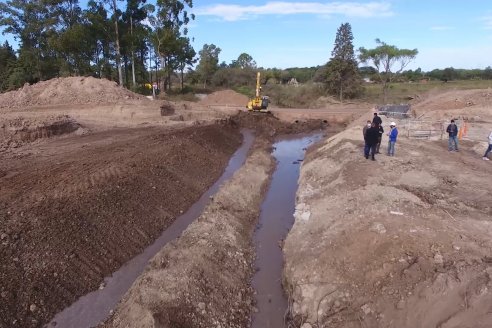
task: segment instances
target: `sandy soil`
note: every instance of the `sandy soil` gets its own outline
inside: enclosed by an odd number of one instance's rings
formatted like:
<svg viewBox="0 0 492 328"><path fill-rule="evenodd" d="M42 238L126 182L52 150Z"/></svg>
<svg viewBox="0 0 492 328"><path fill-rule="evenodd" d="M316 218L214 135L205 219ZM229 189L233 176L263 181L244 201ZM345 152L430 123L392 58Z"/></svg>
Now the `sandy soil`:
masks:
<svg viewBox="0 0 492 328"><path fill-rule="evenodd" d="M296 222L284 244L285 259L284 282L290 296L293 326L306 328L313 327L488 327L492 325L489 309L492 296L490 292L492 268L490 258L492 234L491 223L492 208L490 204L492 166L475 152L476 142L463 141L459 153L447 152L447 140L427 141L399 138L396 157L379 154L375 163L362 157L362 125L356 125L325 141L309 154L302 167L296 207ZM384 138L382 152L386 150Z"/></svg>

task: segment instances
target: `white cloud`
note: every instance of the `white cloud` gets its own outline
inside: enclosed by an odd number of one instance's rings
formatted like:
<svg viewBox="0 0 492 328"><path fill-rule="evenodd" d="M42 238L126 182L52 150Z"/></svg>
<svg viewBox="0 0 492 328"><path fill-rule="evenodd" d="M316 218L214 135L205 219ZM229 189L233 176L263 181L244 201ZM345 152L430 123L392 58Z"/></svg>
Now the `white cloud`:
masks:
<svg viewBox="0 0 492 328"><path fill-rule="evenodd" d="M279 1L277 2L267 2L266 4L257 6L244 6L229 4L219 4L197 8L195 12L197 15L208 16L214 16L227 21L232 21L252 19L260 15L291 15L296 14L337 15L342 15L354 17L370 17L393 16L389 3L383 2L372 2L368 3L346 2L293 2Z"/></svg>
<svg viewBox="0 0 492 328"><path fill-rule="evenodd" d="M430 29L430 30L435 31L444 31L453 30L454 28L455 27L445 26L432 26Z"/></svg>

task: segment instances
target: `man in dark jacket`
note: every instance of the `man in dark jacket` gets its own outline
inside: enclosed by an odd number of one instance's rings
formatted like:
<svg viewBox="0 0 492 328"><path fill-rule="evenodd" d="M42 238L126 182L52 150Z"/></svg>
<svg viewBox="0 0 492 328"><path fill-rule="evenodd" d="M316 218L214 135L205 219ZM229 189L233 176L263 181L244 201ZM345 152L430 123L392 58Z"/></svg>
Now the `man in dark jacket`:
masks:
<svg viewBox="0 0 492 328"><path fill-rule="evenodd" d="M380 152L380 147L382 139L383 133L384 135L384 130L381 124L380 126L379 124L378 129L379 133L378 142L376 146L376 153L379 154Z"/></svg>
<svg viewBox="0 0 492 328"><path fill-rule="evenodd" d="M446 130L446 131L449 135L448 144L448 150L451 151L458 151L458 137L457 139L458 133L458 128L456 124L454 119L452 119Z"/></svg>
<svg viewBox="0 0 492 328"><path fill-rule="evenodd" d="M372 123L374 123L378 125L379 126L383 125L382 124L382 120L378 115L375 111Z"/></svg>
<svg viewBox="0 0 492 328"><path fill-rule="evenodd" d="M375 157L376 147L378 142L379 136L379 126L378 126L374 123L372 123L371 127L366 131L365 138L365 143L364 154L366 159L370 158L369 157L369 152L371 152L371 159L375 161Z"/></svg>

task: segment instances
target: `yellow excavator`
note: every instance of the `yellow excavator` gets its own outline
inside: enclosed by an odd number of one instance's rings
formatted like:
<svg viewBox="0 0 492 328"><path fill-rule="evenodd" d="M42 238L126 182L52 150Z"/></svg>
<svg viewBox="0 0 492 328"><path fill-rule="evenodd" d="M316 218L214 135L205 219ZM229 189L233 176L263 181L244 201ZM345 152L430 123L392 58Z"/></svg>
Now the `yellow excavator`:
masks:
<svg viewBox="0 0 492 328"><path fill-rule="evenodd" d="M268 107L269 101L269 97L267 96L261 96L260 76L260 72L257 73L256 86L256 92L255 97L249 100L246 107L247 107L248 111L256 111L268 113L269 112Z"/></svg>

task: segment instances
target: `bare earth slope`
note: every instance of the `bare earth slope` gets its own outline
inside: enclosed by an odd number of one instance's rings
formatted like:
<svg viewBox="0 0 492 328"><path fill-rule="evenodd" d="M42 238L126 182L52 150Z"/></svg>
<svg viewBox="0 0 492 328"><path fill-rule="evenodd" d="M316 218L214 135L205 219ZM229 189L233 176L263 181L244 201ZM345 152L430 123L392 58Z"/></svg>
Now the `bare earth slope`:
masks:
<svg viewBox="0 0 492 328"><path fill-rule="evenodd" d="M492 327L492 316L489 311L492 300L492 260L490 256L492 248L492 206L490 202L492 166L472 152L472 142L463 142L461 153L448 153L446 141L418 141L402 138L398 141L396 157L378 156L376 163L362 157L362 133L360 127L353 127L327 140L309 154L302 168L296 210L296 222L284 244L285 258L284 282L292 300L291 311L296 322L302 327Z"/></svg>
<svg viewBox="0 0 492 328"><path fill-rule="evenodd" d="M249 326L252 304L252 290L249 285L253 271L252 265L254 254L252 247L252 234L257 221L263 194L269 179L269 174L273 166L273 161L268 151L268 142L259 137L254 148L244 165L221 188L199 218L188 227L179 239L165 246L151 261L142 275L134 284L115 311L115 315L103 326L108 327L221 327L240 328Z"/></svg>
<svg viewBox="0 0 492 328"><path fill-rule="evenodd" d="M56 313L89 291L97 289L102 280L156 239L174 218L196 201L207 188L218 178L241 139L238 129L220 125L213 125L168 132L159 128L120 129L84 136L74 136L25 147L23 156L7 155L0 157L0 278L1 284L0 327L40 327Z"/></svg>

